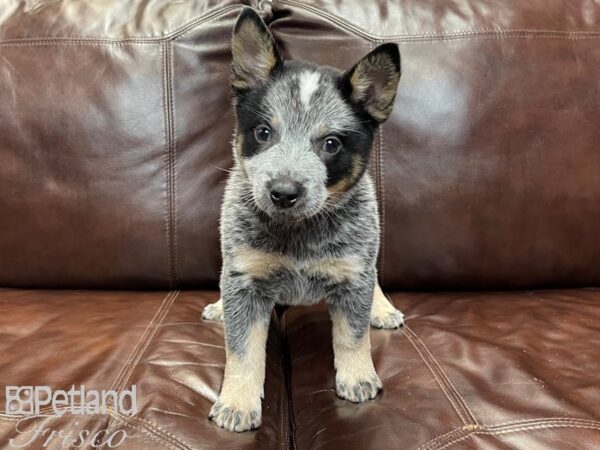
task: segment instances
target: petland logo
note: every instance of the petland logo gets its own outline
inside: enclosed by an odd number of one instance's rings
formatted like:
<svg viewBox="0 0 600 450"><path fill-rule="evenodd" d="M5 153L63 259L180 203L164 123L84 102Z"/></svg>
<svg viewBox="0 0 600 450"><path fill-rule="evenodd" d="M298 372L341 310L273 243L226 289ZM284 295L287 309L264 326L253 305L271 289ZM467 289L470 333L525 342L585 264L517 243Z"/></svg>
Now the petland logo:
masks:
<svg viewBox="0 0 600 450"><path fill-rule="evenodd" d="M75 415L91 415L106 414L113 404L112 409L125 416L134 416L137 412L136 386L134 384L130 390L125 390L118 392L111 390L102 391L94 390L87 390L81 385L78 390L73 385L69 391L61 390L52 391L49 386L6 386L6 412L10 415L39 415L48 410L50 415L61 416L68 412Z"/></svg>
<svg viewBox="0 0 600 450"><path fill-rule="evenodd" d="M131 417L137 414L137 393L135 384L127 391L85 389L84 385L77 388L73 385L70 390L53 390L48 386L7 386L5 393L6 402L5 407L6 414L19 417L16 428L19 436L9 440L11 448L47 448L50 443L58 443L62 448L101 447L116 448L131 436L122 428L110 431L106 429L97 430L93 433L85 429L73 430L71 425L69 430L47 428L47 421L36 419L61 417L68 413L75 415L93 415L108 414L112 416ZM79 425L79 421L74 421L75 428Z"/></svg>

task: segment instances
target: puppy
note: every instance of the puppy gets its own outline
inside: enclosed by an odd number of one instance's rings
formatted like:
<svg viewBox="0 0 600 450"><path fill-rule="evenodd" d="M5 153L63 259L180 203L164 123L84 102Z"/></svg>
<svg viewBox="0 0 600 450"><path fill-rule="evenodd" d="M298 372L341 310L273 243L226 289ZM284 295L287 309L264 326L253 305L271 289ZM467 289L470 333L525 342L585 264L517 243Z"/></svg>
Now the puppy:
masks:
<svg viewBox="0 0 600 450"><path fill-rule="evenodd" d="M404 316L388 302L377 284L376 263L379 244L378 212L373 183L366 172L374 136L378 127L391 113L400 76L400 55L396 44L385 44L378 47L345 72L304 62L283 60L267 27L253 9L247 8L241 14L235 26L232 41L232 84L237 121L233 144L235 162L226 185L220 225L223 265L221 277L221 301L206 307L202 317L209 320L224 320L226 346L226 369L221 394L208 415L219 427L238 432L256 428L261 424L261 402L265 373L265 348L270 317L274 305L312 305L324 299L329 307L333 328L337 395L352 402L362 402L374 398L382 386L374 368L370 353L369 324L381 328L396 328L402 325Z"/></svg>

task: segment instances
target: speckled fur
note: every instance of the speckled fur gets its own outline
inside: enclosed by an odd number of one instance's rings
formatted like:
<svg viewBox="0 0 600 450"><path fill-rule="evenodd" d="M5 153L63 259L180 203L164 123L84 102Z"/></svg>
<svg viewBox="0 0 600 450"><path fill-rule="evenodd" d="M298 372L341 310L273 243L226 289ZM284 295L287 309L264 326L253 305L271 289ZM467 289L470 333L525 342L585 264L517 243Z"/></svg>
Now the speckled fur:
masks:
<svg viewBox="0 0 600 450"><path fill-rule="evenodd" d="M302 62L282 60L266 27L252 10L246 9L238 20L233 39L234 56L233 83L238 121L234 143L235 162L227 182L220 222L223 265L221 280L222 302L206 307L204 318L224 320L228 368L222 392L210 415L217 424L232 431L243 431L260 425L260 396L256 384L264 381L264 351L267 325L274 305L309 305L325 300L329 305L334 325L333 337L336 362L337 395L357 403L373 398L381 386L371 360L368 333L377 278L376 265L379 243L379 227L376 197L372 181L366 171L374 134L377 127L390 113L394 97L390 92L390 84L397 85L399 77L399 58L389 46L374 56L365 58L346 75L333 69ZM296 206L287 210L276 209L269 196L270 182L282 177L302 183L304 195ZM333 157L320 151L324 135L344 135L344 153ZM259 123L270 123L273 133L272 140L260 146L253 141L252 129ZM394 320L377 319L382 326L399 325L397 311L390 305L381 309ZM364 70L369 61L381 62L382 73ZM380 89L361 73L386 81ZM363 105L352 102L352 89L359 90ZM247 70L258 56L261 71ZM239 395L252 396L239 403ZM382 295L375 300L386 303Z"/></svg>

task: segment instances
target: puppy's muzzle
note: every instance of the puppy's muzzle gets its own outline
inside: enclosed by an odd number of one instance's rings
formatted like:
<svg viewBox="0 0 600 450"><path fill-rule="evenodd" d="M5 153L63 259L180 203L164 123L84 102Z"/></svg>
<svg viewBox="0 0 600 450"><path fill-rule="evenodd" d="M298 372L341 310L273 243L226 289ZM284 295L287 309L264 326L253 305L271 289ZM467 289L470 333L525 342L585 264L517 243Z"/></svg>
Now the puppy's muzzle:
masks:
<svg viewBox="0 0 600 450"><path fill-rule="evenodd" d="M285 209L293 207L298 204L304 194L304 189L301 183L288 179L284 178L273 181L270 188L270 196L271 200L276 207L281 209Z"/></svg>

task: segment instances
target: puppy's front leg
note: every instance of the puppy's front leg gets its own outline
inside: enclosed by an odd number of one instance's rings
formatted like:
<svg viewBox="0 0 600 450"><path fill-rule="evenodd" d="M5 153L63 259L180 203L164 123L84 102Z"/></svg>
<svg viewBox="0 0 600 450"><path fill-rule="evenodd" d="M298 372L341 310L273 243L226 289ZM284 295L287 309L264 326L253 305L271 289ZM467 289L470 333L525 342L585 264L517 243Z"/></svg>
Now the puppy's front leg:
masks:
<svg viewBox="0 0 600 450"><path fill-rule="evenodd" d="M269 322L272 305L248 291L242 290L234 293L223 292L223 304L226 350L226 364L223 384L219 398L211 409L209 416L217 425L230 431L240 432L256 428L261 425L261 401L264 390L266 349Z"/></svg>
<svg viewBox="0 0 600 450"><path fill-rule="evenodd" d="M371 352L369 330L371 305L373 297L373 287L368 287L364 284L349 287L331 300L330 305L330 311L332 322L334 361L336 372L336 391L339 397L358 403L375 398L382 385L375 371L371 356Z"/></svg>

